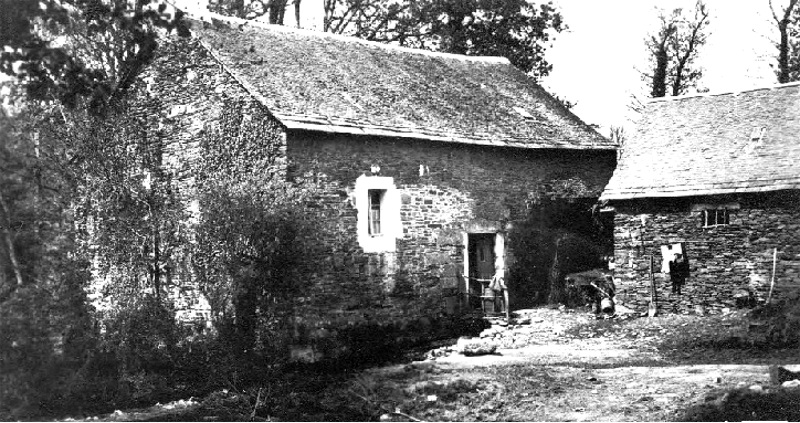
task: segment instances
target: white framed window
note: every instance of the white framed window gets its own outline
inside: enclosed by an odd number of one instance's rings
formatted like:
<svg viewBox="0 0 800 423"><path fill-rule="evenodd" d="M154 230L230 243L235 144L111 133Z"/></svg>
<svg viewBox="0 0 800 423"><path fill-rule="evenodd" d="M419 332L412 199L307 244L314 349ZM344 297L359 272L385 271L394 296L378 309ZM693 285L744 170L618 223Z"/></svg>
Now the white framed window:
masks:
<svg viewBox="0 0 800 423"><path fill-rule="evenodd" d="M357 210L357 233L359 245L366 253L391 252L396 251L396 239L402 237L403 233L400 212L401 202L399 190L395 186L392 177L372 176L362 175L356 179L353 201Z"/></svg>
<svg viewBox="0 0 800 423"><path fill-rule="evenodd" d="M691 210L694 212L699 212L700 221L703 228L711 228L721 226L730 225L735 212L735 210L740 210L740 204L737 202L711 202L707 203L698 203L693 205Z"/></svg>

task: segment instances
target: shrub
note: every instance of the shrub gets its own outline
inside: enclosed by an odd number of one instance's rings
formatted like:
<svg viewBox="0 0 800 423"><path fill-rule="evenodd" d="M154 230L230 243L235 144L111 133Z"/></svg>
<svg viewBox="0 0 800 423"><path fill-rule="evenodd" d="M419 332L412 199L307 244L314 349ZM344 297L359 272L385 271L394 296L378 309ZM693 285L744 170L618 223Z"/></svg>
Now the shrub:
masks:
<svg viewBox="0 0 800 423"><path fill-rule="evenodd" d="M602 266L602 250L607 243L608 231L594 216L586 202L576 202L552 200L540 200L532 206L526 219L515 224L509 236L509 247L514 253L514 260L509 270L508 282L510 291L514 292L512 307L518 309L544 303L565 303L568 299L563 277L567 274L587 270Z"/></svg>

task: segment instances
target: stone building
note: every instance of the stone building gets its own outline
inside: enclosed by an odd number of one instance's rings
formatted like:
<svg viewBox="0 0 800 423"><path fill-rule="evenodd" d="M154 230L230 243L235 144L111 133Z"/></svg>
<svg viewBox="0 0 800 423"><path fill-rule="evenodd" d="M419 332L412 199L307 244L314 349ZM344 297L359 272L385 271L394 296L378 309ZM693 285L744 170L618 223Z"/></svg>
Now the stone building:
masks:
<svg viewBox="0 0 800 423"><path fill-rule="evenodd" d="M625 140L619 163L600 199L615 213L615 260L618 300L645 311L650 298L650 256L654 259L653 271L658 305L664 312L715 312L765 300L769 293L774 268L774 296L785 295L787 290L800 286L800 104L800 84L785 84L776 87L737 92L654 99L645 106L636 132ZM680 295L672 293L667 261L676 248L681 248L689 264L689 275Z"/></svg>
<svg viewBox="0 0 800 423"><path fill-rule="evenodd" d="M333 333L338 327L374 323L424 329L441 316L462 311L478 303L464 299L482 292L478 280L504 273L511 253L504 247L509 223L526 215L526 200L532 195L598 197L616 163L616 146L593 130L504 58L463 56L409 49L329 34L214 17L212 22L193 22L191 38L166 41L142 81L146 114L157 125L168 152L165 162L181 180L191 202L196 158L204 153L198 140L215 125L227 124L236 133L231 136L255 139L252 151L241 152L272 163L275 173L289 178L311 172L326 179L328 192L308 213L337 227L336 236L317 240L323 250L319 257L308 257L323 268L314 274L313 286L299 302L298 332L304 340Z"/></svg>

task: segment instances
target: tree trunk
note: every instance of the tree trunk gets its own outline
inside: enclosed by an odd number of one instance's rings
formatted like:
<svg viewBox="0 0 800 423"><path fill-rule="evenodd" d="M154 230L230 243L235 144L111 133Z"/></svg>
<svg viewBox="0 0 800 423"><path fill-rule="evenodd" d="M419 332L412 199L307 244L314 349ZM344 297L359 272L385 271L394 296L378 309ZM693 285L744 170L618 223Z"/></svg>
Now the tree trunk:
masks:
<svg viewBox="0 0 800 423"><path fill-rule="evenodd" d="M288 1L289 0L272 0L268 3L269 5L269 23L273 24L284 25L284 20L285 11Z"/></svg>
<svg viewBox="0 0 800 423"><path fill-rule="evenodd" d="M153 264L153 271L152 275L153 279L153 286L155 293L157 301L161 304L161 272L160 259L161 261L160 252L160 237L158 224L154 223L153 246L154 251Z"/></svg>
<svg viewBox="0 0 800 423"><path fill-rule="evenodd" d="M789 67L789 50L788 23L789 23L788 19L784 19L778 25L780 33L779 53L778 60L778 83L785 83L790 82Z"/></svg>
<svg viewBox="0 0 800 423"><path fill-rule="evenodd" d="M16 280L18 286L22 286L24 283L13 240L13 236L11 232L10 210L1 191L0 193L0 206L2 209L4 217L0 222L2 229L4 239L8 253L10 263L14 272Z"/></svg>
<svg viewBox="0 0 800 423"><path fill-rule="evenodd" d="M300 18L301 16L301 8L300 10L301 4L301 0L294 0L294 8L296 23L297 28L301 28Z"/></svg>
<svg viewBox="0 0 800 423"><path fill-rule="evenodd" d="M786 8L782 10L783 14L779 17L776 13L771 0L769 3L773 18L777 24L780 35L780 40L778 46L778 70L777 74L779 83L784 83L791 82L790 67L790 59L791 47L789 39L790 33L790 24L792 24L792 17L795 8L800 0L790 0Z"/></svg>
<svg viewBox="0 0 800 423"><path fill-rule="evenodd" d="M675 72L675 78L672 85L672 96L676 96L680 95L683 88L683 65L679 64Z"/></svg>
<svg viewBox="0 0 800 423"><path fill-rule="evenodd" d="M666 48L662 47L656 54L656 65L653 74L651 94L652 98L664 97L666 94L666 83L668 59Z"/></svg>

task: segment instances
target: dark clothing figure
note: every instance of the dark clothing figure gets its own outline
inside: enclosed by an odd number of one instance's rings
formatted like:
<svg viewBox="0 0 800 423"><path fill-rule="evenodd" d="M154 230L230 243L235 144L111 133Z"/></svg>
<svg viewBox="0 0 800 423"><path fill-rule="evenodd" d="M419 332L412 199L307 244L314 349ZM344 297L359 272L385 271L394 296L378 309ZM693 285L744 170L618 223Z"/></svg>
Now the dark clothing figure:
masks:
<svg viewBox="0 0 800 423"><path fill-rule="evenodd" d="M689 275L689 266L688 261L679 254L676 254L675 259L669 262L670 277L672 284L672 293L679 295L681 295L681 289Z"/></svg>

